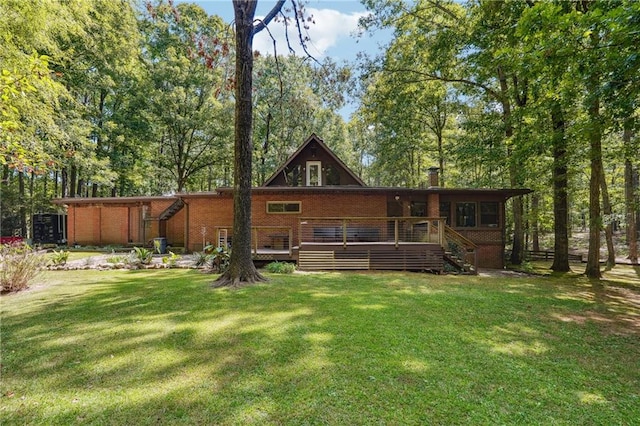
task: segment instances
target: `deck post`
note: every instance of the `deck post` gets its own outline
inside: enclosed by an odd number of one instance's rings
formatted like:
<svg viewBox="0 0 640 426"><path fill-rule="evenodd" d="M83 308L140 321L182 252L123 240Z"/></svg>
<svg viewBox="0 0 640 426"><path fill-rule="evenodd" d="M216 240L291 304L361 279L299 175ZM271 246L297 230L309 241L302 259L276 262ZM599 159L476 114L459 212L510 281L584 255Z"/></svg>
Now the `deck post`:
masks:
<svg viewBox="0 0 640 426"><path fill-rule="evenodd" d="M253 228L253 235L255 243L254 248L254 255L257 255L258 245L258 233L256 228Z"/></svg>
<svg viewBox="0 0 640 426"><path fill-rule="evenodd" d="M293 231L292 227L290 227L288 228L289 234L289 241L288 245L289 249L289 257L292 258L293 235Z"/></svg>
<svg viewBox="0 0 640 426"><path fill-rule="evenodd" d="M395 237L394 235L395 245L396 250L399 246L399 224L398 219L395 219L394 224L394 229Z"/></svg>
<svg viewBox="0 0 640 426"><path fill-rule="evenodd" d="M343 231L343 246L346 250L347 244L347 220L345 219L343 219L343 227L342 225Z"/></svg>

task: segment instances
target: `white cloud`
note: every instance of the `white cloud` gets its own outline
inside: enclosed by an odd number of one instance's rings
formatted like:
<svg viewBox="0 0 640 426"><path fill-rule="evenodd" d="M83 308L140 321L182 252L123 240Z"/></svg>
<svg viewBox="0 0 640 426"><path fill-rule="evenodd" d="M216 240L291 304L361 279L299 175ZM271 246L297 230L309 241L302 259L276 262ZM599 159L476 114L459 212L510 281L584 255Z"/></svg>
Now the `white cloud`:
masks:
<svg viewBox="0 0 640 426"><path fill-rule="evenodd" d="M350 38L357 29L359 19L367 14L364 12L344 13L331 9L323 9L307 8L305 12L313 17L313 22L308 22L309 30L303 29L303 36L307 36L311 39L307 43L309 53L318 58L323 57L329 49L339 44L341 40ZM268 28L276 42L278 54L288 54L288 46L285 35L285 27L283 22L271 22ZM267 30L263 30L254 38L254 49L264 54L273 52L273 41ZM300 43L297 29L294 22L290 22L288 28L289 42L297 55L305 55Z"/></svg>

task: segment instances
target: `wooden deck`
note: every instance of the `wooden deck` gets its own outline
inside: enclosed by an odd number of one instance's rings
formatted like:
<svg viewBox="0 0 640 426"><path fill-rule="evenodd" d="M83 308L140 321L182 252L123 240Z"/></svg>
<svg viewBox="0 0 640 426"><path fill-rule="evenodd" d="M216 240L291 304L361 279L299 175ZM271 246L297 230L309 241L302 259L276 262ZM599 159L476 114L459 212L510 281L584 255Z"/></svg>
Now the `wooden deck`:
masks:
<svg viewBox="0 0 640 426"><path fill-rule="evenodd" d="M258 262L287 261L296 262L300 270L384 270L429 271L440 273L445 270L445 264L463 273L477 273L475 245L454 231L446 227L442 218L407 217L397 218L301 218L299 229L294 235L293 229L285 227L253 227L252 249L253 261Z"/></svg>
<svg viewBox="0 0 640 426"><path fill-rule="evenodd" d="M393 242L352 242L346 245L342 243L302 243L299 248L298 257L298 267L302 270L394 270L417 271L432 271L440 273L443 269L443 258L444 250L439 244L429 243L410 242L397 244Z"/></svg>

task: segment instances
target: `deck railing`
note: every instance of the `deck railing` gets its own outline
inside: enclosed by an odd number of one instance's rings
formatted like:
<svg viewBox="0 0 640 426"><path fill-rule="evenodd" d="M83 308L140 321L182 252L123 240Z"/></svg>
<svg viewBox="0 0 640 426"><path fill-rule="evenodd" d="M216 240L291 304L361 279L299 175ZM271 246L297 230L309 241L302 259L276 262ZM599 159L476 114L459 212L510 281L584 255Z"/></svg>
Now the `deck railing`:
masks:
<svg viewBox="0 0 640 426"><path fill-rule="evenodd" d="M402 243L414 243L418 242L439 244L442 246L444 242L444 218L418 217L330 217L314 218L300 218L300 227L298 237L299 243L342 243L344 247L354 244L380 242L394 243L397 248Z"/></svg>

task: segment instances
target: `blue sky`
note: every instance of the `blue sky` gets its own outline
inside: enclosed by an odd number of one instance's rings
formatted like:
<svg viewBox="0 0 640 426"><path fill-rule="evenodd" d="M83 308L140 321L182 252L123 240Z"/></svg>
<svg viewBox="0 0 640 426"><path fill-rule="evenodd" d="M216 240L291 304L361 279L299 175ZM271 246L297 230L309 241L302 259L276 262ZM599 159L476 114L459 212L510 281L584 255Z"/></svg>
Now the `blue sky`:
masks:
<svg viewBox="0 0 640 426"><path fill-rule="evenodd" d="M363 34L359 37L358 20L368 13L363 5L357 0L308 0L305 4L305 9L313 18L315 23L310 24L308 48L310 54L319 60L325 57L331 57L339 64L348 61L354 61L360 51L374 56L379 50L379 45L386 43L390 40L390 32L378 32L374 34ZM217 14L230 24L234 18L232 0L176 0L190 2L198 4L210 14ZM273 21L269 26L269 30L276 40L278 54L286 54L288 51L283 24ZM273 42L266 30L262 31L254 38L254 50L260 50L263 54L273 52ZM271 9L276 2L275 0L259 0L256 18L264 17ZM297 34L294 29L290 34L289 39L297 55L304 56L304 51L297 41ZM339 112L347 122L356 107L352 101L343 107Z"/></svg>
<svg viewBox="0 0 640 426"><path fill-rule="evenodd" d="M319 58L330 56L338 62L354 60L358 52L363 51L372 54L376 54L378 44L385 41L385 35L379 33L373 36L366 34L358 38L358 19L368 13L365 8L358 0L307 0L306 9L313 17L315 22L308 31L311 39L309 43L309 51L314 57ZM229 23L233 20L232 0L190 0L202 6L209 14L217 14ZM273 22L269 27L277 42L278 53L283 54L287 52L287 47L284 36L284 28L281 23ZM272 50L273 43L267 32L263 31L257 35L254 41L254 49L263 52ZM256 16L263 17L273 6L276 0L259 0ZM299 44L293 45L296 38L295 31L289 36L296 54L303 55L303 51Z"/></svg>

